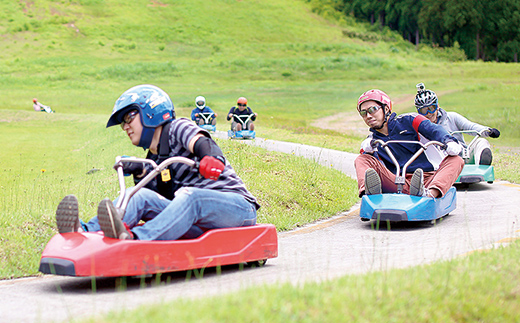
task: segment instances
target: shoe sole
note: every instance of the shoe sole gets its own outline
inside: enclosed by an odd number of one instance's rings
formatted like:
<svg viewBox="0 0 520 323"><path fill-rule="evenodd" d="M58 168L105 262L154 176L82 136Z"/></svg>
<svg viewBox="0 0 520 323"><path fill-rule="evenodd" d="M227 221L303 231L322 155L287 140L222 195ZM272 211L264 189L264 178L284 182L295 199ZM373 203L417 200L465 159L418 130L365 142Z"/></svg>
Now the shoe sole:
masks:
<svg viewBox="0 0 520 323"><path fill-rule="evenodd" d="M365 177L365 190L367 195L381 194L382 193L381 186L381 182L379 176L376 171L372 169L368 169L366 172Z"/></svg>
<svg viewBox="0 0 520 323"><path fill-rule="evenodd" d="M56 213L56 221L59 233L77 232L80 226L79 217L79 211L78 202L77 198L73 195L68 195L62 199L57 208Z"/></svg>
<svg viewBox="0 0 520 323"><path fill-rule="evenodd" d="M410 195L421 196L423 195L424 186L423 181L423 172L421 169L417 169L413 174L411 179L410 186Z"/></svg>
<svg viewBox="0 0 520 323"><path fill-rule="evenodd" d="M490 149L488 148L484 148L481 153L480 158L479 164L482 165L491 165L492 161L492 153Z"/></svg>
<svg viewBox="0 0 520 323"><path fill-rule="evenodd" d="M107 198L102 200L98 206L98 219L100 227L106 237L117 239L120 239L120 235L127 231L123 224L120 218L118 213L112 203L112 201Z"/></svg>

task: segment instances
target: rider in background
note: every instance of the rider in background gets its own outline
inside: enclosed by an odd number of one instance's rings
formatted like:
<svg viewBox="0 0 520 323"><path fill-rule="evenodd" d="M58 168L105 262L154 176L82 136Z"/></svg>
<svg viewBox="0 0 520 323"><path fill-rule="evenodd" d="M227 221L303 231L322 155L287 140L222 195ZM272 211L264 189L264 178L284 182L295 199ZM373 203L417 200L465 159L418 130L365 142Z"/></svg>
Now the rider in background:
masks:
<svg viewBox="0 0 520 323"><path fill-rule="evenodd" d="M34 98L33 101L33 109L38 112L42 112L53 113L55 112L48 106L44 105L39 102L38 102L37 98Z"/></svg>
<svg viewBox="0 0 520 323"><path fill-rule="evenodd" d="M227 121L232 120L231 129L233 131L250 130L254 130L254 125L252 121L256 121L257 113L254 113L251 108L247 106L247 100L244 96L237 99L237 106L231 108L227 116ZM246 129L242 129L242 124L236 121L233 116L234 115L242 115L246 116L253 115L246 125Z"/></svg>
<svg viewBox="0 0 520 323"><path fill-rule="evenodd" d="M387 94L379 90L369 90L361 95L358 100L357 109L371 133L361 144L361 154L355 159L355 166L358 182L359 198L364 194L396 193L397 189L394 181L396 168L390 157L384 149L375 149L372 145L372 140L379 139L385 142L390 140L421 141L423 144L431 140L438 141L446 145L446 152L439 151L435 146L431 146L407 167L407 171L403 193L419 196L442 197L451 187L463 169L464 163L463 159L458 155L462 148L455 137L451 136L444 128L429 121L422 115L402 115L398 116L392 112L392 103ZM406 162L420 149L420 145L403 143L388 146L402 169Z"/></svg>
<svg viewBox="0 0 520 323"><path fill-rule="evenodd" d="M207 124L216 125L216 121L217 113L214 112L210 107L206 105L206 101L205 97L201 96L199 96L195 98L196 108L193 109L191 113L191 120L195 122L195 123L199 125L203 125L206 124L204 118L200 117L200 113L204 113L206 114L213 113L213 117L212 115L208 121L210 122Z"/></svg>
<svg viewBox="0 0 520 323"><path fill-rule="evenodd" d="M424 116L432 122L441 125L449 132L469 130L473 130L479 132L486 130L482 133L482 137L477 139L474 146L470 149L470 161L473 159L476 165L491 165L492 159L492 153L490 144L484 137L499 138L500 132L498 129L485 126L472 122L456 112L447 112L439 107L437 95L433 91L425 89L425 85L422 83L416 84L417 92L415 99L415 105L418 113ZM452 135L457 138L459 142L465 144L462 133L457 133ZM468 133L471 136L476 134Z"/></svg>

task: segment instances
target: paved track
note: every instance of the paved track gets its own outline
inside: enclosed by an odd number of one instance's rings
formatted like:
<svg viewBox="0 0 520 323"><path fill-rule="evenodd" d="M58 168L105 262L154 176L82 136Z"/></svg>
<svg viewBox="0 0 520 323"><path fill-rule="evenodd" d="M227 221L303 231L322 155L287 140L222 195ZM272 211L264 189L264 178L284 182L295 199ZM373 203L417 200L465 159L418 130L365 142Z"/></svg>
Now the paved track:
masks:
<svg viewBox="0 0 520 323"><path fill-rule="evenodd" d="M68 321L72 318L102 314L110 310L127 308L179 298L192 298L231 292L238 289L265 283L288 282L296 284L308 281L319 281L354 273L405 267L459 256L479 249L490 248L507 243L520 237L519 210L520 186L503 182L491 184L478 184L457 192L458 208L436 225L395 225L389 230L372 230L370 224L360 221L355 207L349 212L325 221L279 235L279 258L270 260L264 268L239 268L235 266L225 267L219 275L213 270L206 270L203 279L186 279L186 273L178 273L162 276L159 282L154 278L144 280L128 279L125 283L124 292L115 288L122 283L120 279L98 279L95 284L95 292L92 291L92 280L85 278L53 277L31 278L0 282L0 322L35 322ZM324 165L333 167L353 176L354 172L353 164L354 154L295 144L279 142L257 138L252 144L268 149L304 156Z"/></svg>

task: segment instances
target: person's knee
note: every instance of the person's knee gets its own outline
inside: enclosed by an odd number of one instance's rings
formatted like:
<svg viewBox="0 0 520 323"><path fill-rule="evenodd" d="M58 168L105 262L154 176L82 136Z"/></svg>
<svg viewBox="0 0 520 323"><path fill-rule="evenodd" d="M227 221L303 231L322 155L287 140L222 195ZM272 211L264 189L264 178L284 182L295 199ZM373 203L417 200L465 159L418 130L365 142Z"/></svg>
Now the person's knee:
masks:
<svg viewBox="0 0 520 323"><path fill-rule="evenodd" d="M464 159L460 156L456 155L458 156L451 156L445 157L450 159L450 164L453 165L454 168L458 168L461 172L465 164L465 163Z"/></svg>
<svg viewBox="0 0 520 323"><path fill-rule="evenodd" d="M354 164L356 168L361 165L364 165L371 162L371 160L376 158L369 154L361 154L357 156L354 162Z"/></svg>

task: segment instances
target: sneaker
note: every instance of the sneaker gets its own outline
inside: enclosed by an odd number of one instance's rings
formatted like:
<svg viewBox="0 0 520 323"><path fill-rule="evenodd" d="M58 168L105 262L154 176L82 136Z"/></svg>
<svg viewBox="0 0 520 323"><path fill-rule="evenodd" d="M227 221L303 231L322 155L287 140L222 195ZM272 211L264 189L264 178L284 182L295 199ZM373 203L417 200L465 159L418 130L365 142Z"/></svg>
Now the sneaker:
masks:
<svg viewBox="0 0 520 323"><path fill-rule="evenodd" d="M126 239L133 239L131 232L127 228L122 221L120 217L118 212L110 199L106 198L101 201L98 206L98 212L97 210L99 224L105 236L106 237L125 240Z"/></svg>
<svg viewBox="0 0 520 323"><path fill-rule="evenodd" d="M424 194L424 189L423 170L419 168L417 169L416 169L412 176L410 186L410 195L421 196L425 195Z"/></svg>
<svg viewBox="0 0 520 323"><path fill-rule="evenodd" d="M366 170L365 175L365 193L368 195L381 194L382 192L380 177L379 176L375 170L371 168L370 168Z"/></svg>
<svg viewBox="0 0 520 323"><path fill-rule="evenodd" d="M62 199L57 208L56 213L56 221L59 233L77 232L80 227L79 212L78 201L75 195L68 195Z"/></svg>
<svg viewBox="0 0 520 323"><path fill-rule="evenodd" d="M479 164L482 165L491 165L492 161L492 153L490 149L488 148L484 148L481 153L480 158Z"/></svg>

